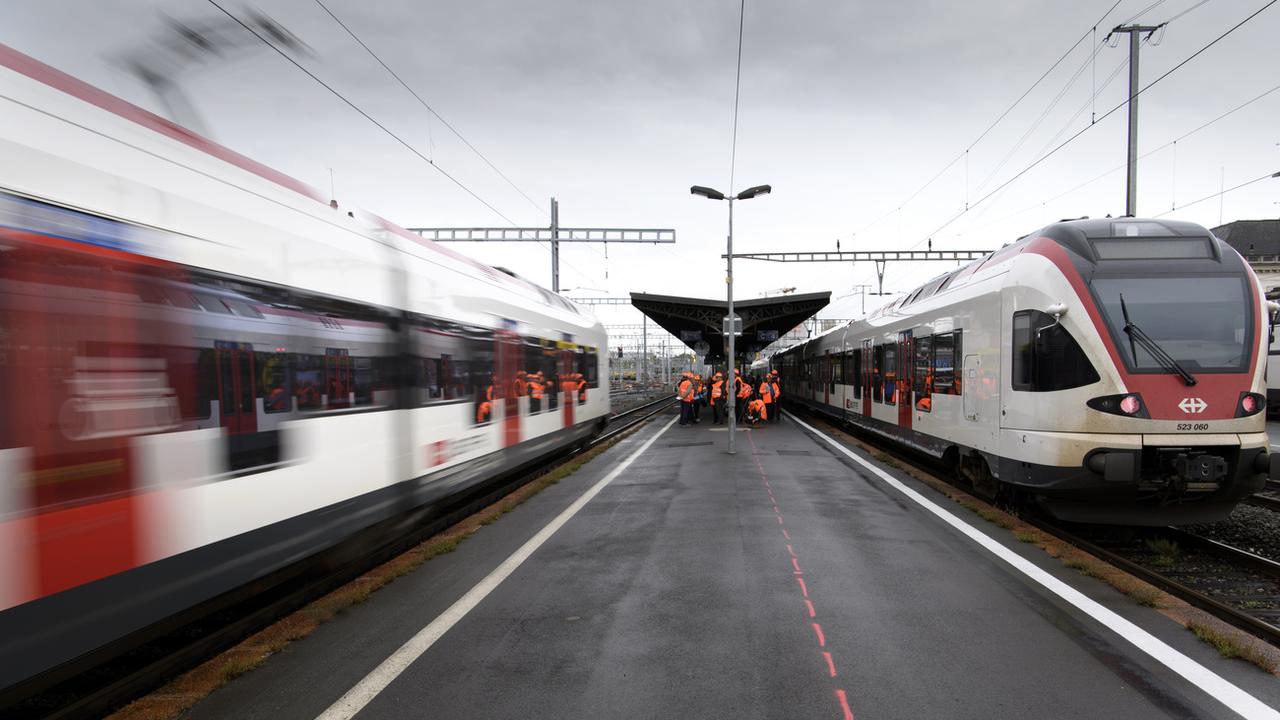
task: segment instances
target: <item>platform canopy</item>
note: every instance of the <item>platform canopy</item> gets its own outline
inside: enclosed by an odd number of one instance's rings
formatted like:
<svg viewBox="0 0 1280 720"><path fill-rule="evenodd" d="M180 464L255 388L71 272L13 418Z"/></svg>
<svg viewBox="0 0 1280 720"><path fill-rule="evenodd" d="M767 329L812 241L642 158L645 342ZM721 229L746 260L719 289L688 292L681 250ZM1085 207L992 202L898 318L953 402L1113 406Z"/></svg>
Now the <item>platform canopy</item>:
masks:
<svg viewBox="0 0 1280 720"><path fill-rule="evenodd" d="M727 301L718 300L631 293L632 304L656 323L686 344L710 365L725 361L727 340L723 332L724 320L727 315ZM736 344L737 356L741 359L761 350L829 304L831 292L821 292L735 301L735 311L742 321L742 333Z"/></svg>

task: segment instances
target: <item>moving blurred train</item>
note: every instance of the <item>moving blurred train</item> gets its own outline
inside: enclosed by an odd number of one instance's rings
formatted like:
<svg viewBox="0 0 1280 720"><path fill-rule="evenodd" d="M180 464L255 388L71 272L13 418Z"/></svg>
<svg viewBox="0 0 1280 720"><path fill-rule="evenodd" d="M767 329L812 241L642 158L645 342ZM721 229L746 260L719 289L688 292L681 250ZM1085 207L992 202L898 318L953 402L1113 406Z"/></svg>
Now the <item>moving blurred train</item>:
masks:
<svg viewBox="0 0 1280 720"><path fill-rule="evenodd" d="M1277 306L1265 300L1253 271L1237 252L1197 224L1126 218L1061 222L1046 227L988 256L928 282L867 316L773 356L787 386L786 398L939 459L986 497L1029 496L1061 520L1140 525L1200 523L1224 518L1241 499L1262 488L1280 456L1272 453L1265 429L1265 366Z"/></svg>
<svg viewBox="0 0 1280 720"><path fill-rule="evenodd" d="M427 507L585 440L601 428L609 412L608 391L598 385L608 355L603 327L590 313L534 284L452 253L377 217L336 209L319 192L4 46L0 46L0 513L0 689L76 667L107 646L125 644L156 624L355 537L375 548Z"/></svg>

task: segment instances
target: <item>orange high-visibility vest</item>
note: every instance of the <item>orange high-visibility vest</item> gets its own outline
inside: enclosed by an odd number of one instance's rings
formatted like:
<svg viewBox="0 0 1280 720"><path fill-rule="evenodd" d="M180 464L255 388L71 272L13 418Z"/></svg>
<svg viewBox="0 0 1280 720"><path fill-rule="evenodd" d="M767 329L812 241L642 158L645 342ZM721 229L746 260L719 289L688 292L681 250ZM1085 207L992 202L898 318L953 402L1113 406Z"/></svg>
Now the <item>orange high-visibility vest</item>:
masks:
<svg viewBox="0 0 1280 720"><path fill-rule="evenodd" d="M775 380L770 383L773 395L773 398L775 402L780 398L781 392L779 383Z"/></svg>
<svg viewBox="0 0 1280 720"><path fill-rule="evenodd" d="M477 423L481 423L488 422L490 418L492 407L492 403L485 401L478 406L476 419Z"/></svg>
<svg viewBox="0 0 1280 720"><path fill-rule="evenodd" d="M543 383L536 381L530 381L528 384L530 397L534 399L541 399L543 394L544 388Z"/></svg>
<svg viewBox="0 0 1280 720"><path fill-rule="evenodd" d="M759 390L761 398L765 404L772 403L773 399L772 389L770 383L766 382L762 382Z"/></svg>
<svg viewBox="0 0 1280 720"><path fill-rule="evenodd" d="M680 400L687 403L692 403L694 399L694 392L693 383L690 379L685 379L680 382L678 392Z"/></svg>
<svg viewBox="0 0 1280 720"><path fill-rule="evenodd" d="M723 381L717 380L712 383L711 390L711 399L714 401L719 400L723 394Z"/></svg>
<svg viewBox="0 0 1280 720"><path fill-rule="evenodd" d="M753 391L750 385L743 382L736 396L740 399L744 399L749 397L752 395Z"/></svg>

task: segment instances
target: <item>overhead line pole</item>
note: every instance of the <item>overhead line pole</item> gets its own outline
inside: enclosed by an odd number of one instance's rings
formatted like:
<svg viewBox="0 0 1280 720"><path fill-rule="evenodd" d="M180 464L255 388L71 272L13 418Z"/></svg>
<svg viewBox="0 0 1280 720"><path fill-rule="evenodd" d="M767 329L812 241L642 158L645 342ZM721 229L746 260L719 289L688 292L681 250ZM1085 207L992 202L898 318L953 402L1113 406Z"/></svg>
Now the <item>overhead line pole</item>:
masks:
<svg viewBox="0 0 1280 720"><path fill-rule="evenodd" d="M1136 199L1137 193L1137 172L1138 158L1137 146L1138 124L1139 60L1142 33L1149 35L1164 26L1162 24L1153 26L1133 25L1115 27L1110 34L1128 33L1129 37L1129 83L1128 116L1127 177L1126 198L1126 215L1132 217L1137 215Z"/></svg>

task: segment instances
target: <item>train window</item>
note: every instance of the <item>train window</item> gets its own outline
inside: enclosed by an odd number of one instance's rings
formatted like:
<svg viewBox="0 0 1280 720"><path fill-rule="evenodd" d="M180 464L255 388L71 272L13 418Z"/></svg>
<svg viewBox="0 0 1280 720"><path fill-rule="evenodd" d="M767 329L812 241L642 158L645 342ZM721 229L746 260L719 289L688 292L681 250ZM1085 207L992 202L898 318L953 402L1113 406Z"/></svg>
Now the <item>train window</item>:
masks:
<svg viewBox="0 0 1280 720"><path fill-rule="evenodd" d="M1050 315L1036 310L1014 312L1013 319L1012 366L1012 389L1021 391L1046 392L1082 387L1098 381L1099 377L1087 356L1067 330Z"/></svg>
<svg viewBox="0 0 1280 720"><path fill-rule="evenodd" d="M932 349L932 338L928 336L915 338L914 376L913 380L916 402L915 406L917 410L930 413L932 401L931 397L933 383L932 362L933 358Z"/></svg>
<svg viewBox="0 0 1280 720"><path fill-rule="evenodd" d="M293 410L287 355L283 353L274 353L258 352L255 357L258 373L258 388L263 398L264 412L269 413L289 412Z"/></svg>
<svg viewBox="0 0 1280 720"><path fill-rule="evenodd" d="M352 379L354 387L354 405L370 405L374 403L374 367L373 358L365 357L352 358Z"/></svg>
<svg viewBox="0 0 1280 720"><path fill-rule="evenodd" d="M487 396L487 388L493 383L495 370L494 361L494 341L491 331L475 328L473 332L473 337L467 342L470 359L470 393L476 398L477 402L482 402Z"/></svg>
<svg viewBox="0 0 1280 720"><path fill-rule="evenodd" d="M883 395L885 404L896 405L898 392L897 381L897 356L898 348L896 344L884 345Z"/></svg>
<svg viewBox="0 0 1280 720"><path fill-rule="evenodd" d="M832 378L831 382L833 386L839 384L843 384L844 380L844 358L843 354L833 357Z"/></svg>
<svg viewBox="0 0 1280 720"><path fill-rule="evenodd" d="M197 293L193 295L202 308L207 311L218 314L229 315L233 312L220 300L216 297L211 295Z"/></svg>
<svg viewBox="0 0 1280 720"><path fill-rule="evenodd" d="M1013 313L1012 322L1012 340L1011 344L1012 360L1011 386L1013 390L1030 391L1032 384L1033 351L1032 346L1032 311L1022 311Z"/></svg>
<svg viewBox="0 0 1280 720"><path fill-rule="evenodd" d="M933 352L933 394L941 394L958 395L962 394L962 383L956 372L955 361L961 352L961 331L957 330L951 333L940 334L932 336Z"/></svg>
<svg viewBox="0 0 1280 720"><path fill-rule="evenodd" d="M559 395L558 391L559 381L559 352L554 342L542 340L539 366L540 378L543 387L544 405L547 410L555 410L558 406Z"/></svg>
<svg viewBox="0 0 1280 720"><path fill-rule="evenodd" d="M324 361L320 356L311 354L293 354L293 376L292 388L297 410L318 410L323 408L324 378Z"/></svg>
<svg viewBox="0 0 1280 720"><path fill-rule="evenodd" d="M217 398L217 380L215 350L208 348L200 349L197 359L196 396L195 418L209 418L211 413L211 401Z"/></svg>
<svg viewBox="0 0 1280 720"><path fill-rule="evenodd" d="M229 308L232 313L241 317L260 319L264 317L262 313L248 303L241 300L231 299L227 299L222 302Z"/></svg>
<svg viewBox="0 0 1280 720"><path fill-rule="evenodd" d="M596 347L590 347L587 353L587 379L589 388L599 388L598 367L598 352Z"/></svg>
<svg viewBox="0 0 1280 720"><path fill-rule="evenodd" d="M166 296L172 305L176 307L192 310L197 310L201 309L195 298L191 294L181 291L171 290L166 293Z"/></svg>
<svg viewBox="0 0 1280 720"><path fill-rule="evenodd" d="M443 359L439 358L425 358L425 372L424 379L427 393L425 401L436 400L444 399L444 384L442 378L444 377L443 364Z"/></svg>

